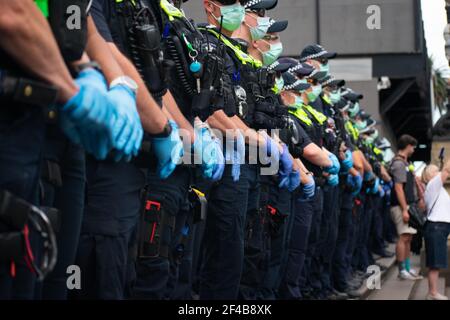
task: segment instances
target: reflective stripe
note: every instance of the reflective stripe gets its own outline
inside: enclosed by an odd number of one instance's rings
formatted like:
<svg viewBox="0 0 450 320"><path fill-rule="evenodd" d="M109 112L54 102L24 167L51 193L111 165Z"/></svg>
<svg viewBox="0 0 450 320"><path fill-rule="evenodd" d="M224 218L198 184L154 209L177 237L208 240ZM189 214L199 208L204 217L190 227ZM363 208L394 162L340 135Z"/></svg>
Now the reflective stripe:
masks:
<svg viewBox="0 0 450 320"><path fill-rule="evenodd" d="M166 0L161 0L160 2L160 6L167 15L170 21L174 21L174 17L179 18L183 18L184 16L183 12L179 9L177 8Z"/></svg>
<svg viewBox="0 0 450 320"><path fill-rule="evenodd" d="M328 96L324 95L323 94L323 99L327 104L332 105L333 105L332 101L331 100Z"/></svg>
<svg viewBox="0 0 450 320"><path fill-rule="evenodd" d="M379 155L383 153L382 150L378 149L377 147L373 147L373 152L377 155Z"/></svg>
<svg viewBox="0 0 450 320"><path fill-rule="evenodd" d="M308 105L303 106L310 112L313 116L321 125L327 121L327 117L323 114L320 112L316 110L312 107Z"/></svg>
<svg viewBox="0 0 450 320"><path fill-rule="evenodd" d="M307 126L311 126L312 125L312 121L308 116L306 112L304 111L302 107L296 107L296 110L294 111L290 110L289 113L293 115L302 122L306 124Z"/></svg>
<svg viewBox="0 0 450 320"><path fill-rule="evenodd" d="M244 65L248 63L257 68L263 67L262 66L262 62L256 59L245 53L237 46L233 44L226 38L220 35L219 33L212 29L207 27L206 30L214 35L219 39L228 47L233 50L236 56ZM205 30L204 28L200 28L200 30Z"/></svg>
<svg viewBox="0 0 450 320"><path fill-rule="evenodd" d="M136 6L136 4L135 0L128 0L133 4L131 5ZM116 3L121 3L127 0L115 0Z"/></svg>
<svg viewBox="0 0 450 320"><path fill-rule="evenodd" d="M46 18L50 17L49 16L49 11L48 0L35 0L35 3L45 17Z"/></svg>
<svg viewBox="0 0 450 320"><path fill-rule="evenodd" d="M358 131L349 120L345 123L345 127L348 133L352 135L353 139L354 140L356 141L357 140L359 136L359 132Z"/></svg>

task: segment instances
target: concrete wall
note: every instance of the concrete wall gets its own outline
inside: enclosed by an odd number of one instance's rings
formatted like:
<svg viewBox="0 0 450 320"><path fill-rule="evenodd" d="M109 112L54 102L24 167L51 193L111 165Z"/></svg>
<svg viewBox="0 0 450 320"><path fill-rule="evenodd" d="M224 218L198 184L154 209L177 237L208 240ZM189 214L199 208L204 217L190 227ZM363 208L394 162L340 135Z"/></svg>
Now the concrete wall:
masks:
<svg viewBox="0 0 450 320"><path fill-rule="evenodd" d="M281 20L289 20L289 28L282 35L285 48L284 55L298 56L305 45L318 42L330 49L342 54L363 55L393 53L407 53L416 52L416 17L415 6L416 0L280 0L278 6L268 14L272 17ZM204 22L205 16L203 5L203 0L192 0L182 5L188 16L193 18L198 22ZM367 21L371 15L366 12L370 5L379 5L381 16L381 30L370 30L367 26ZM319 16L316 12L319 7Z"/></svg>

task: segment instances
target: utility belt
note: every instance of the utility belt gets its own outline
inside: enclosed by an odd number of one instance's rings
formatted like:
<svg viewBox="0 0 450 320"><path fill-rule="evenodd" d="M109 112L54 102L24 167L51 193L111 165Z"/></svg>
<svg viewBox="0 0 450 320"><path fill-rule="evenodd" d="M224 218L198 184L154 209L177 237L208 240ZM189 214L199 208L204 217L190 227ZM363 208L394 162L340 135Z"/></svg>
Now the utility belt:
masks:
<svg viewBox="0 0 450 320"><path fill-rule="evenodd" d="M57 249L55 232L50 217L54 217L55 212L52 210L44 211L15 196L6 190L0 190L0 261L6 263L10 263L11 276L15 277L16 271L16 263L25 263L32 273L36 274L39 280L44 279L48 273L52 271L56 263L57 255ZM38 232L42 240L42 256L38 265L34 257L30 240L30 228Z"/></svg>
<svg viewBox="0 0 450 320"><path fill-rule="evenodd" d="M283 213L275 207L268 204L266 206L261 209L265 212L266 218L268 223L267 224L269 234L273 237L279 235L280 231L288 216L288 214Z"/></svg>
<svg viewBox="0 0 450 320"><path fill-rule="evenodd" d="M315 183L317 187L324 187L326 185L327 181L327 179L325 177L321 176L314 176Z"/></svg>
<svg viewBox="0 0 450 320"><path fill-rule="evenodd" d="M167 200L164 195L158 195L145 188L143 194L143 204L141 212L138 249L138 258L155 258L159 257L168 258L171 256L177 261L181 260L187 242L192 235L190 231L190 225L184 227L182 240L179 245L175 247L175 252L170 253L170 239L169 235L174 231L176 220L176 216L170 214L166 208L167 204ZM189 191L189 199L190 207L193 211L192 219L193 223L197 223L206 219L207 203L205 195L196 189L192 188Z"/></svg>
<svg viewBox="0 0 450 320"><path fill-rule="evenodd" d="M46 83L25 77L17 76L5 70L0 69L0 100L7 100L28 106L36 106L46 108L54 104L55 104L58 94L58 89L55 87Z"/></svg>

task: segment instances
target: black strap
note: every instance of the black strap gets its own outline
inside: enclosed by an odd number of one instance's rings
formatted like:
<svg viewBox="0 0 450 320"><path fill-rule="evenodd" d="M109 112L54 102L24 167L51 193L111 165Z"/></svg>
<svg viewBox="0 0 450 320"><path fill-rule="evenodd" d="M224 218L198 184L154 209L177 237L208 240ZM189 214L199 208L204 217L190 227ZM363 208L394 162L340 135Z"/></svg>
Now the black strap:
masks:
<svg viewBox="0 0 450 320"><path fill-rule="evenodd" d="M47 107L54 104L56 101L58 93L58 89L55 87L42 82L22 77L16 77L8 74L4 71L1 71L0 84L2 96L10 98L17 102L42 107Z"/></svg>

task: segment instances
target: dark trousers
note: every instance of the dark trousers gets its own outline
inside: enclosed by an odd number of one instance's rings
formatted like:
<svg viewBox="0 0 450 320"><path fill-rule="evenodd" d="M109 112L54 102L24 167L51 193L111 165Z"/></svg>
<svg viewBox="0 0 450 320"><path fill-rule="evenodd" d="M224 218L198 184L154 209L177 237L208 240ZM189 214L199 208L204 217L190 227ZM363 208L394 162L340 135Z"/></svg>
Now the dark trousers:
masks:
<svg viewBox="0 0 450 320"><path fill-rule="evenodd" d="M378 254L383 254L385 250L385 243L383 235L383 231L384 227L383 222L383 207L382 203L383 199L376 195L373 199L373 203L374 207L372 223L372 236L370 240L369 247L371 252Z"/></svg>
<svg viewBox="0 0 450 320"><path fill-rule="evenodd" d="M81 290L73 291L73 298L80 299L123 299L130 284L129 280L131 268L129 253L134 244L136 230L141 204L140 195L145 182L145 175L143 171L132 164L123 162L116 163L104 161L98 161L88 157L87 164L87 179L85 208L77 254L76 263L82 271L81 282Z"/></svg>
<svg viewBox="0 0 450 320"><path fill-rule="evenodd" d="M320 233L322 221L323 213L323 188L318 187L312 203L313 205L313 214L306 255L305 262L302 274L300 280L300 287L302 291L308 292L312 290L313 283L310 282L315 279L314 273L316 270L318 263L317 259L318 259L317 251L320 238ZM319 285L318 283L314 283L314 285Z"/></svg>
<svg viewBox="0 0 450 320"><path fill-rule="evenodd" d="M280 221L272 219L268 232L270 247L269 259L267 265L267 272L265 272L262 285L257 295L257 299L274 300L278 295L278 291L282 278L282 271L281 271L283 260L286 254L288 244L287 239L287 231L289 229L289 223L293 223L293 219L290 219L292 207L292 193L285 189L278 188L278 182L271 177L265 177L263 182L265 192L261 196L261 200L262 206L267 205L277 209L284 218Z"/></svg>
<svg viewBox="0 0 450 320"><path fill-rule="evenodd" d="M320 268L314 273L312 277L316 284L313 284L313 289L317 290L319 295L326 297L327 292L332 289L331 276L332 262L335 249L338 231L339 186L334 187L324 187L324 206L322 226L318 248Z"/></svg>
<svg viewBox="0 0 450 320"><path fill-rule="evenodd" d="M346 290L347 284L347 275L349 267L349 262L347 257L347 253L352 244L352 226L353 216L352 212L353 206L353 194L342 189L340 190L341 200L338 222L338 232L333 260L332 273L333 284L334 288L341 292Z"/></svg>
<svg viewBox="0 0 450 320"><path fill-rule="evenodd" d="M17 196L33 204L38 205L38 185L40 174L40 161L45 135L45 122L43 116L42 109L38 107L34 107L27 109L23 109L18 105L12 105L10 109L5 101L1 101L0 116L0 189L7 190ZM11 277L10 272L10 262L6 263L0 263L0 299L32 299L34 295L34 290L35 277L27 267L23 261L16 261L16 274L15 278Z"/></svg>
<svg viewBox="0 0 450 320"><path fill-rule="evenodd" d="M150 191L149 200L157 201L161 203L162 210L176 221L180 214L181 221L186 218L186 211L188 211L188 204L187 199L189 187L192 180L192 175L191 168L180 166L165 180L161 180L157 175L150 173L147 179L147 184ZM169 249L169 256L149 257L137 258L136 265L136 272L137 276L135 285L133 289L133 298L140 299L164 299L167 295L167 285L169 284L170 270L170 263L169 258L172 253ZM161 227L161 245L170 249L181 232L184 225L180 221L175 227L167 225Z"/></svg>
<svg viewBox="0 0 450 320"><path fill-rule="evenodd" d="M41 180L42 192L42 205L48 207L53 207L59 210L60 214L60 229L57 235L58 259L54 269L46 278L42 283L38 283L36 287L36 299L64 300L67 299L67 279L69 275L67 272L67 268L75 263L75 259L81 227L85 196L85 154L82 148L71 143L64 137L61 131L56 128L52 128L48 133L45 146L44 159L44 167L48 161L59 164L62 182L60 186L50 181L52 177L45 177Z"/></svg>
<svg viewBox="0 0 450 320"><path fill-rule="evenodd" d="M302 192L298 192L296 200L294 197L292 212L289 218L292 222L288 223L290 229L287 233L287 242L288 246L285 266L282 268L284 276L279 289L279 295L281 299L299 299L302 297L301 292L300 282L302 270L304 269L308 245L314 212L314 201L322 196L316 194L315 198L304 200ZM318 192L319 188L316 188L316 192Z"/></svg>
<svg viewBox="0 0 450 320"><path fill-rule="evenodd" d="M373 213L374 209L373 204L373 195L366 195L365 198L363 211L361 213L359 221L359 231L358 242L355 251L355 258L353 262L353 269L361 271L366 272L367 268L371 263L369 248L369 240L371 236L371 230Z"/></svg>
<svg viewBox="0 0 450 320"><path fill-rule="evenodd" d="M247 178L247 165L241 165L241 179L235 183L231 175L231 165L226 165L222 180L211 188L208 204L208 214L205 226L204 241L204 252L200 276L200 298L203 300L219 300L236 299L238 296L239 286L243 269L244 247L244 235L245 217L247 210L248 192L249 188Z"/></svg>
<svg viewBox="0 0 450 320"><path fill-rule="evenodd" d="M240 284L240 289L239 298L247 300L255 300L258 291L262 284L264 276L267 271L270 251L269 242L265 221L265 211L260 210L261 181L260 173L260 169L258 165L249 165L247 170L248 192L247 211L246 215L244 239L244 260L243 271Z"/></svg>

